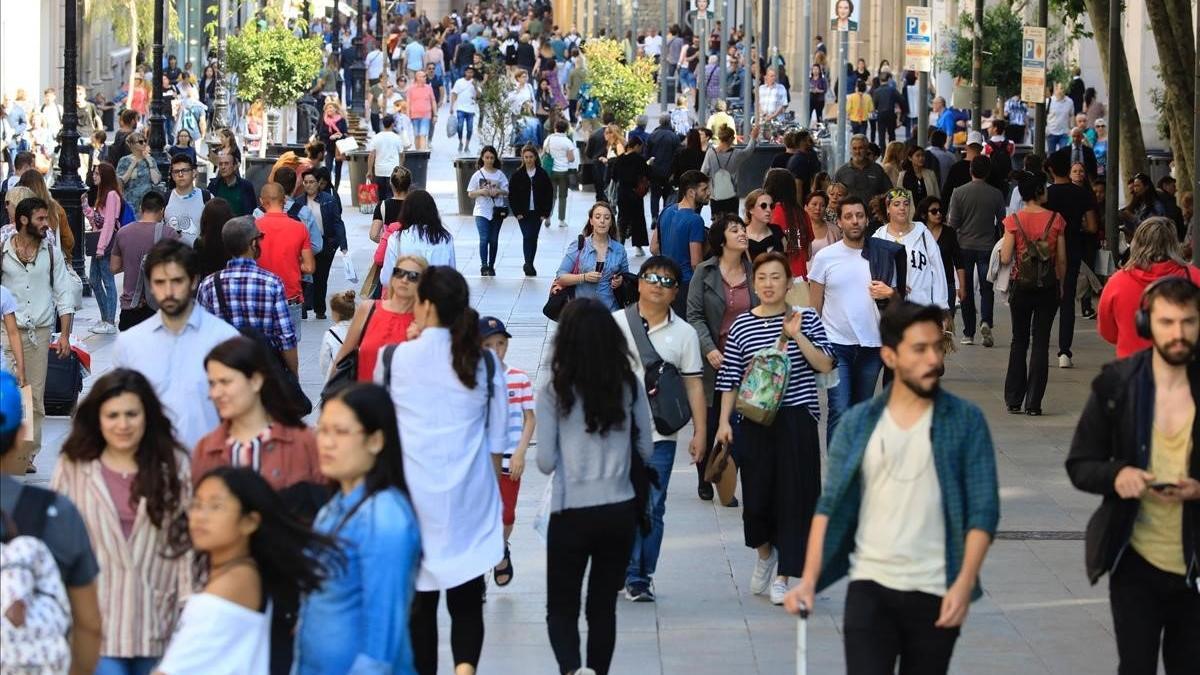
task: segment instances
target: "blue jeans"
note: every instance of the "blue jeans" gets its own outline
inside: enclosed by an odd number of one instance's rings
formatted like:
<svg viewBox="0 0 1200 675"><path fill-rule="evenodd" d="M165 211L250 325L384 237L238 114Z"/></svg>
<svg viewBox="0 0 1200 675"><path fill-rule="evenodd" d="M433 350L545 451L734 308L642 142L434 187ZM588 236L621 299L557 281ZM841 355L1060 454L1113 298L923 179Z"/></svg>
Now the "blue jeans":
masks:
<svg viewBox="0 0 1200 675"><path fill-rule="evenodd" d="M836 366L840 384L827 390L828 415L827 426L827 447L830 442L841 416L853 405L869 399L874 395L876 383L883 365L881 360L879 347L865 347L857 345L831 344L837 362Z"/></svg>
<svg viewBox="0 0 1200 675"><path fill-rule="evenodd" d="M1068 134L1047 134L1047 155L1054 152L1061 148L1066 147L1070 144L1070 139Z"/></svg>
<svg viewBox="0 0 1200 675"><path fill-rule="evenodd" d="M473 124L476 113L465 112L460 110L456 112L458 123L458 138L461 144L465 132L465 142L469 144L473 135Z"/></svg>
<svg viewBox="0 0 1200 675"><path fill-rule="evenodd" d="M110 255L107 251L104 256L93 256L89 273L89 283L93 289L102 321L113 324L115 321L119 296L110 264Z"/></svg>
<svg viewBox="0 0 1200 675"><path fill-rule="evenodd" d="M994 327L994 297L993 284L986 279L991 251L962 248L961 255L966 271L966 281L962 305L963 335L974 338L976 326L975 278L977 273L979 282L980 305L982 322Z"/></svg>
<svg viewBox="0 0 1200 675"><path fill-rule="evenodd" d="M157 657L100 657L93 675L150 675L159 661Z"/></svg>
<svg viewBox="0 0 1200 675"><path fill-rule="evenodd" d="M657 472L660 485L656 487L651 483L650 490L651 527L648 534L643 535L639 527L636 531L626 574L626 585L637 583L649 584L655 571L663 540L665 505L669 481L674 462L676 447L676 440L654 441L654 450L648 466Z"/></svg>
<svg viewBox="0 0 1200 675"><path fill-rule="evenodd" d="M479 246L480 264L490 267L494 267L498 249L498 240L501 227L503 221L495 216L491 220L476 215L474 218L479 240Z"/></svg>

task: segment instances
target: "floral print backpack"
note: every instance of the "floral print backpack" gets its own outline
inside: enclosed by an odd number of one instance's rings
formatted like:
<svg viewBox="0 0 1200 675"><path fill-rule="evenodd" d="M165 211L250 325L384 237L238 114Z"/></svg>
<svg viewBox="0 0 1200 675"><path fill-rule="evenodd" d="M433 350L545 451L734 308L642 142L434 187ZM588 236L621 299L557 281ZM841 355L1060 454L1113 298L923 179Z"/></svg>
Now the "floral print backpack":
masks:
<svg viewBox="0 0 1200 675"><path fill-rule="evenodd" d="M787 352L787 338L782 332L775 344L760 350L752 356L744 378L737 392L736 411L749 420L763 426L770 426L773 422L786 391L790 374L791 362Z"/></svg>

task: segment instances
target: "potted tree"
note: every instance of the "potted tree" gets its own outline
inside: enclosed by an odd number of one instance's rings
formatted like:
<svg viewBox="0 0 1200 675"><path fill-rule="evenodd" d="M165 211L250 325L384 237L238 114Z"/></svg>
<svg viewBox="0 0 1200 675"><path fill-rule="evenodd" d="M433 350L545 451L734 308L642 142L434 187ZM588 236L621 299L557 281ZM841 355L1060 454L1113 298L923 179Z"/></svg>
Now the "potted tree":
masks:
<svg viewBox="0 0 1200 675"><path fill-rule="evenodd" d="M658 91L654 78L657 68L651 59L638 59L628 64L621 62L621 44L614 40L606 38L586 41L583 46L589 70L587 82L591 84L591 93L600 101L603 111L613 113L616 124L623 129L629 129L639 115L645 114L646 109L656 98Z"/></svg>
<svg viewBox="0 0 1200 675"><path fill-rule="evenodd" d="M501 169L508 175L520 165L520 159L513 147L517 118L513 114L508 100L515 88L514 80L509 76L503 63L486 62L478 75L480 92L476 100L479 110L476 128L483 145L491 145L498 149L501 160ZM461 215L470 215L474 203L467 195L467 185L476 168L477 157L461 157L454 160L457 181L459 210Z"/></svg>

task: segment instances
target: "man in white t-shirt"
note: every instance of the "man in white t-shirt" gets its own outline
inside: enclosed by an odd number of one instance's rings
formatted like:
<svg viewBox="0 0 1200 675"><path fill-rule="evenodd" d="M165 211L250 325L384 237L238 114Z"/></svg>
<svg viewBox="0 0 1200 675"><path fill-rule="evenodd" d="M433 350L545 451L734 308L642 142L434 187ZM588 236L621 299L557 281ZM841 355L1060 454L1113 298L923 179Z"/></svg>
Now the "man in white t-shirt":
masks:
<svg viewBox="0 0 1200 675"><path fill-rule="evenodd" d="M837 360L838 384L828 390L827 438L831 439L842 414L853 405L872 397L882 366L880 351L879 310L875 301L891 298L896 292L894 275L887 283L873 279L871 265L864 253L867 218L865 206L860 198L850 195L839 204L838 221L843 233L843 239L820 250L813 259L809 269L810 295L813 308L820 313ZM890 248L897 246L886 241L876 240L881 247Z"/></svg>
<svg viewBox="0 0 1200 675"><path fill-rule="evenodd" d="M576 144L568 135L569 126L566 120L560 118L556 121L554 131L544 142L543 151L551 155L553 162L551 180L555 190L555 197L557 204L559 227L566 227L566 203L568 195L570 169L574 166L576 159Z"/></svg>
<svg viewBox="0 0 1200 675"><path fill-rule="evenodd" d="M639 299L636 304L614 313L614 318L624 334L630 353L635 376L644 382L645 372L643 361L652 363L659 360L674 366L683 378L693 425L693 435L688 446L693 462L700 463L705 452L707 414L702 379L703 367L698 335L690 324L671 310L671 306L680 291L682 272L678 264L664 256L653 256L645 261L640 269L638 285ZM663 539L666 495L675 457L678 433L665 435L653 429L654 451L648 465L658 473L659 485L650 487L651 524L649 533L636 532L625 580L625 598L635 602L651 602L655 601L653 579ZM641 354L631 321L638 321L636 329L645 334L657 355Z"/></svg>
<svg viewBox="0 0 1200 675"><path fill-rule="evenodd" d="M378 196L381 203L392 196L390 178L393 170L400 165L405 148L403 140L394 130L394 117L388 113L381 118L382 131L374 136L367 144L366 148L368 152L367 167L377 187Z"/></svg>
<svg viewBox="0 0 1200 675"><path fill-rule="evenodd" d="M366 56L364 61L368 83L368 87L377 84L382 77L387 63L387 58L380 46L379 42L373 40L371 50Z"/></svg>
<svg viewBox="0 0 1200 675"><path fill-rule="evenodd" d="M450 111L452 115L457 115L459 145L458 149L460 153L469 149L473 133L474 120L479 111L477 100L479 93L479 87L475 79L475 67L468 66L465 70L463 76L454 85L451 90Z"/></svg>
<svg viewBox="0 0 1200 675"><path fill-rule="evenodd" d="M168 199L164 214L165 223L174 229L179 233L179 237L185 244L192 246L201 233L201 218L204 207L211 197L207 191L195 186L195 163L191 156L181 153L173 156L171 162L171 178L175 187L168 195Z"/></svg>
<svg viewBox="0 0 1200 675"><path fill-rule="evenodd" d="M658 34L658 29L654 27L650 27L648 35L644 38L643 47L643 51L646 56L653 59L656 59L661 55L663 46L663 40L662 36Z"/></svg>
<svg viewBox="0 0 1200 675"><path fill-rule="evenodd" d="M846 576L850 582L846 591L844 635L847 673L893 673L899 660L899 672L948 673L954 646L972 601L980 597L979 573L999 521L999 498L995 454L985 417L978 407L939 388L944 357L941 308L902 301L885 311L880 327L883 359L897 376L887 396L852 409L828 449L828 473L809 533L807 562L800 583L784 599L789 612L812 609L816 591Z"/></svg>

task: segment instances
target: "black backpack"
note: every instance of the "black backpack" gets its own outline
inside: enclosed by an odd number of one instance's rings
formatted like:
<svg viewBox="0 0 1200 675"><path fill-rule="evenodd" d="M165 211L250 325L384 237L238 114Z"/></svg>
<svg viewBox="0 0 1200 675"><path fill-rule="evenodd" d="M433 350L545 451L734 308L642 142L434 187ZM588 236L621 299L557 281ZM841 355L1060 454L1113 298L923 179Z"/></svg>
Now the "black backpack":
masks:
<svg viewBox="0 0 1200 675"><path fill-rule="evenodd" d="M644 369L644 382L655 428L662 435L674 434L691 420L691 411L683 378L676 366L662 359L652 345L636 303L625 308L626 317L635 341L635 347Z"/></svg>
<svg viewBox="0 0 1200 675"><path fill-rule="evenodd" d="M1012 161L1007 140L999 141L988 140L987 145L990 150L989 158L991 163L991 173L988 182L998 186L1006 183L1013 169Z"/></svg>

